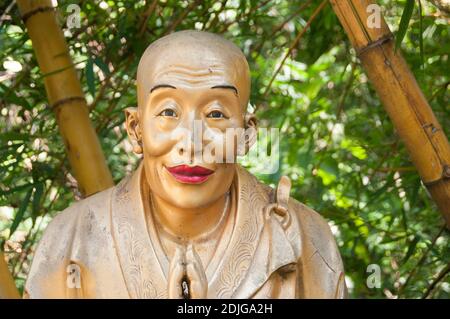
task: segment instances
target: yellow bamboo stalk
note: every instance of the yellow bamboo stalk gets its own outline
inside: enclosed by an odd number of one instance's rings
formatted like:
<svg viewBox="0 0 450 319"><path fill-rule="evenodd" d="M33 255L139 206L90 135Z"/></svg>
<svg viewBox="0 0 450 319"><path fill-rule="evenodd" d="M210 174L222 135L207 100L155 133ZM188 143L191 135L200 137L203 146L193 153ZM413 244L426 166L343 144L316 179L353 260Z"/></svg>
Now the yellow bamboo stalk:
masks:
<svg viewBox="0 0 450 319"><path fill-rule="evenodd" d="M16 299L20 298L20 296L16 287L13 279L10 273L5 260L3 254L0 250L0 299Z"/></svg>
<svg viewBox="0 0 450 319"><path fill-rule="evenodd" d="M26 25L42 73L49 102L56 116L60 131L67 149L68 157L80 190L84 195L90 195L110 187L114 184L105 160L98 138L89 118L89 113L81 86L71 59L68 48L61 29L57 23L55 11L50 0L18 0L17 3L23 19Z"/></svg>
<svg viewBox="0 0 450 319"><path fill-rule="evenodd" d="M107 166L98 138L89 118L89 114L83 92L70 56L68 48L61 29L57 22L54 9L51 0L18 0L17 3L32 42L39 66L44 77L44 82L49 102L56 116L60 131L67 149L68 157L80 190L83 194L87 196L113 186L112 176ZM2 255L0 255L0 298L17 298L19 295Z"/></svg>
<svg viewBox="0 0 450 319"><path fill-rule="evenodd" d="M405 144L412 160L421 178L445 219L448 227L450 228L450 148L447 138L409 68L398 49L395 53L393 36L383 18L375 7L376 3L370 0L330 0L334 10L345 30L367 74L379 96L400 137Z"/></svg>

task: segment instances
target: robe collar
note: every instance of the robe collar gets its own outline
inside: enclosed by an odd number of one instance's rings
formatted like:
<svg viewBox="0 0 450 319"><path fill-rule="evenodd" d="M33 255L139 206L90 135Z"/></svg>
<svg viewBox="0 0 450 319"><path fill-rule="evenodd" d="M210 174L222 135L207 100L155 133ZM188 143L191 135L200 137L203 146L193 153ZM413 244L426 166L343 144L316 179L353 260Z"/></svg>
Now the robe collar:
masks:
<svg viewBox="0 0 450 319"><path fill-rule="evenodd" d="M299 224L293 221L286 229L275 214L264 215L264 208L274 202L273 190L258 182L253 176L237 164L233 185L237 202L233 230L227 247L214 273L208 275L208 298L250 298L269 278L272 273L282 268L289 268L297 262L300 254L300 246ZM146 221L141 188L143 168L142 162L134 173L120 182L114 189L111 200L111 224L115 247L130 298L167 298L167 271L169 267L167 258L162 258L163 254L154 226Z"/></svg>

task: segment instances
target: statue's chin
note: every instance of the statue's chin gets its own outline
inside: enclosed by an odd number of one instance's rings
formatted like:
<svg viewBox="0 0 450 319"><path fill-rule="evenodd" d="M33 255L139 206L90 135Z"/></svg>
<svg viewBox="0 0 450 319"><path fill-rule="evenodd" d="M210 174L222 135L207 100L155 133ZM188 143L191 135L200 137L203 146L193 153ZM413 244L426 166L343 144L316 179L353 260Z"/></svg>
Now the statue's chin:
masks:
<svg viewBox="0 0 450 319"><path fill-rule="evenodd" d="M168 203L173 206L184 209L191 209L207 207L224 195L226 192L222 193L211 193L202 189L194 189L190 184L188 188L186 185L183 185L175 188L178 188L172 192L168 194L167 193L163 195L163 199Z"/></svg>

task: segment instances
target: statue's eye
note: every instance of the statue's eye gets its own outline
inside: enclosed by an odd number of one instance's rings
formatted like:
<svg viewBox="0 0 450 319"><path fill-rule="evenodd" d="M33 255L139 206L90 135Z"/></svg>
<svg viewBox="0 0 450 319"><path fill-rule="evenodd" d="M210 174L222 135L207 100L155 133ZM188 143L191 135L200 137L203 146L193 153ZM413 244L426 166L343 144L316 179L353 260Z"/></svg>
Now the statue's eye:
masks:
<svg viewBox="0 0 450 319"><path fill-rule="evenodd" d="M164 109L159 115L159 116L172 117L177 117L177 115L175 111L171 109Z"/></svg>
<svg viewBox="0 0 450 319"><path fill-rule="evenodd" d="M212 111L206 116L209 118L215 118L217 119L222 118L226 118L226 117L222 112L215 110L216 111Z"/></svg>

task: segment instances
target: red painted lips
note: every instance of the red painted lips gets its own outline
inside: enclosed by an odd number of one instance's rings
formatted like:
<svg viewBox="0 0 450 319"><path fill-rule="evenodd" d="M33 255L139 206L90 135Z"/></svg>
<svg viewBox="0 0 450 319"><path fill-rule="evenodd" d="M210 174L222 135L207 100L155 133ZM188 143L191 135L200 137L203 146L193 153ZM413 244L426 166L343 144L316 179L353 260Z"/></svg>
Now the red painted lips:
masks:
<svg viewBox="0 0 450 319"><path fill-rule="evenodd" d="M214 173L214 171L201 166L197 166L191 167L187 165L179 165L172 167L167 167L167 169L179 182L191 184L198 184L202 183L208 179L210 175Z"/></svg>

